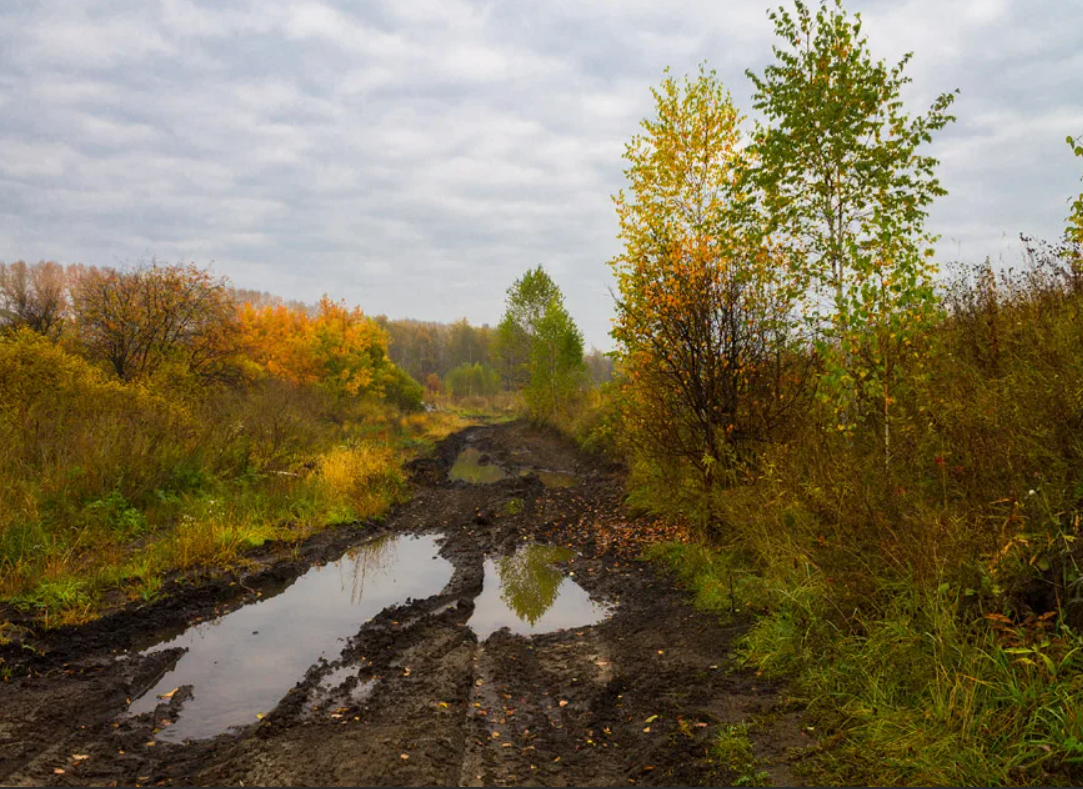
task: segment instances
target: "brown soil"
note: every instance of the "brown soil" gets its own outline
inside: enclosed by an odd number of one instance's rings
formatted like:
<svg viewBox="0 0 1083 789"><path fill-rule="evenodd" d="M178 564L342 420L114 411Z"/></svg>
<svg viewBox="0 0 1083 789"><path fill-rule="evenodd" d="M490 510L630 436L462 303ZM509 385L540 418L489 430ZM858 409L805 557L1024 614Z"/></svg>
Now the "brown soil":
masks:
<svg viewBox="0 0 1083 789"><path fill-rule="evenodd" d="M381 524L328 530L298 549L267 547L245 572L174 583L160 602L119 610L85 627L60 629L0 650L13 675L0 688L0 783L7 785L627 785L713 785L731 783L741 777L706 758L719 724L750 721L759 764L775 784L795 784L789 761L792 748L808 744L799 718L773 684L731 668L730 650L740 628L720 626L716 616L695 610L670 577L635 558L632 537L646 525L624 511L621 471L582 455L558 435L520 423L467 429L441 443L432 457L412 463L416 495ZM155 728L174 718L186 695L180 692L151 714L122 718L128 702L156 682L173 656L168 651L142 656L134 648L198 620L212 618L289 582L313 565L337 558L348 547L381 532L446 535L440 552L456 569L442 595L387 610L357 630L342 655L374 682L369 696L349 693L358 680L330 690L320 680L331 671L326 663L315 663L269 715L241 731L183 745L154 741ZM504 555L529 539L567 545L579 552L572 564L576 580L594 597L617 603L614 614L601 624L526 638L500 630L481 644L466 624L482 584L484 554ZM533 475L479 486L447 481L447 469L467 443L499 463L575 473L581 482L576 487L547 489Z"/></svg>

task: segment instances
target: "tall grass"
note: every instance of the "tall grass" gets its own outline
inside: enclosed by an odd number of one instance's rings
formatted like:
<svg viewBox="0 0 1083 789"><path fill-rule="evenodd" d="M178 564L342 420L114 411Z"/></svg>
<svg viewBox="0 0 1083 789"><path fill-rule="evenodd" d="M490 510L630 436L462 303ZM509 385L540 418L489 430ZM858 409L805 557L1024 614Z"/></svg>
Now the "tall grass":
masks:
<svg viewBox="0 0 1083 789"><path fill-rule="evenodd" d="M359 522L379 515L405 494L401 465L406 454L460 424L446 415L404 414L384 402L332 394L322 389L267 378L241 387L193 387L181 370L137 382L123 383L61 345L24 330L0 338L0 572L0 599L43 616L46 624L78 622L94 615L108 590L120 589L132 599L150 599L170 572L243 563L245 550L269 540L296 541L332 523Z"/></svg>
<svg viewBox="0 0 1083 789"><path fill-rule="evenodd" d="M696 491L632 461L631 502L668 516L698 521L700 512L713 513L700 546L658 547L653 556L677 568L701 605L728 617L753 615L741 659L766 674L789 677L826 733L816 764L819 780L847 783L962 785L1005 784L1078 784L1083 778L1083 533L1083 277L1055 250L1034 249L1027 268L996 275L986 266L959 270L945 286L941 320L922 339L921 363L906 371L907 387L899 392L890 465L886 467L875 418L847 436L831 429L831 413L815 403L787 441L768 446L705 506L695 504Z"/></svg>

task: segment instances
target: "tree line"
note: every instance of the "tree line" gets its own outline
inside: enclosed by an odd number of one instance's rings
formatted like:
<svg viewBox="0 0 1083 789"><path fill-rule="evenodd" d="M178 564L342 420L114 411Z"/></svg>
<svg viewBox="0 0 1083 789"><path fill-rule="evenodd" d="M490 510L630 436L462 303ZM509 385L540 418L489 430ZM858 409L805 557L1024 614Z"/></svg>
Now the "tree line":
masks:
<svg viewBox="0 0 1083 789"><path fill-rule="evenodd" d="M43 262L35 263L0 263L0 329L10 333L23 329L35 332L108 369L125 383L157 377L186 378L205 383L236 385L268 376L300 385L316 385L338 395L372 396L412 410L421 406L422 388L391 361L387 353L389 338L386 330L359 310L325 297L314 307L263 296L254 305L246 292L233 290L228 281L192 264L147 263L122 269Z"/></svg>

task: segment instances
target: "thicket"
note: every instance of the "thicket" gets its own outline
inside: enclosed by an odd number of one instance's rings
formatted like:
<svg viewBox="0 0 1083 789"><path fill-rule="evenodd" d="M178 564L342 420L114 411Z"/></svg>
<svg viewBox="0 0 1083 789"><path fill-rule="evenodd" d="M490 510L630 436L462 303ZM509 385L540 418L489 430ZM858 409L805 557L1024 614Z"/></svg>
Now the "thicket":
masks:
<svg viewBox="0 0 1083 789"><path fill-rule="evenodd" d="M656 113L628 146L628 191L616 197L624 250L612 263L619 285L615 337L620 371L597 412L582 421L587 441L623 455L629 466L631 503L685 523L702 538L697 544L661 546L654 553L684 576L703 605L750 624L741 658L767 675L785 676L808 705L822 743L811 763L821 781L922 785L1077 784L1083 777L1083 534L1083 276L1080 201L1074 203L1063 243L1029 243L1023 267L997 273L987 263L937 274L923 218L941 188L925 147L948 121L952 94L940 96L923 116L910 117L900 99L907 61L892 66L872 58L859 21L834 1L772 13L779 39L774 63L752 81L762 121L746 133L728 95L711 72L680 83L667 76L655 94Z"/></svg>
<svg viewBox="0 0 1083 789"><path fill-rule="evenodd" d="M420 405L422 388L387 359L387 332L358 311L324 299L316 308L239 304L228 283L192 266L154 264L121 270L0 263L0 602L43 615L49 625L89 618L109 591L118 588L133 599L153 597L169 572L243 561L243 551L268 539L296 540L327 525L378 516L404 493L402 450L443 428L444 417L412 414Z"/></svg>

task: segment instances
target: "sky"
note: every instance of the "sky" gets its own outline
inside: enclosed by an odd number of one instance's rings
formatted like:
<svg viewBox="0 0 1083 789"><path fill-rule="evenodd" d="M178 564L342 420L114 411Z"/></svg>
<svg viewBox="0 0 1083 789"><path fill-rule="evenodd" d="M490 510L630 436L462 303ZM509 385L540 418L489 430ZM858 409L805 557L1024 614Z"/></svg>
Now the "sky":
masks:
<svg viewBox="0 0 1083 789"><path fill-rule="evenodd" d="M152 258L210 266L237 285L313 302L326 292L376 315L496 323L507 287L528 268L542 263L561 287L588 345L611 348L612 281L606 262L620 249L611 195L623 186L623 147L653 108L650 92L668 65L677 75L714 67L744 113L752 114L747 67L760 73L771 57L770 3L737 0L547 0L543 3L455 0L319 2L161 0L33 2L4 0L0 13L0 259L120 265ZM850 0L847 7L862 14L874 56L895 60L913 50L907 104L919 113L941 92L958 89L954 123L930 147L949 195L933 207L929 229L941 235L940 258L1019 264L1019 234L1057 238L1082 171L1063 138L1083 133L1083 2L988 0Z"/></svg>

